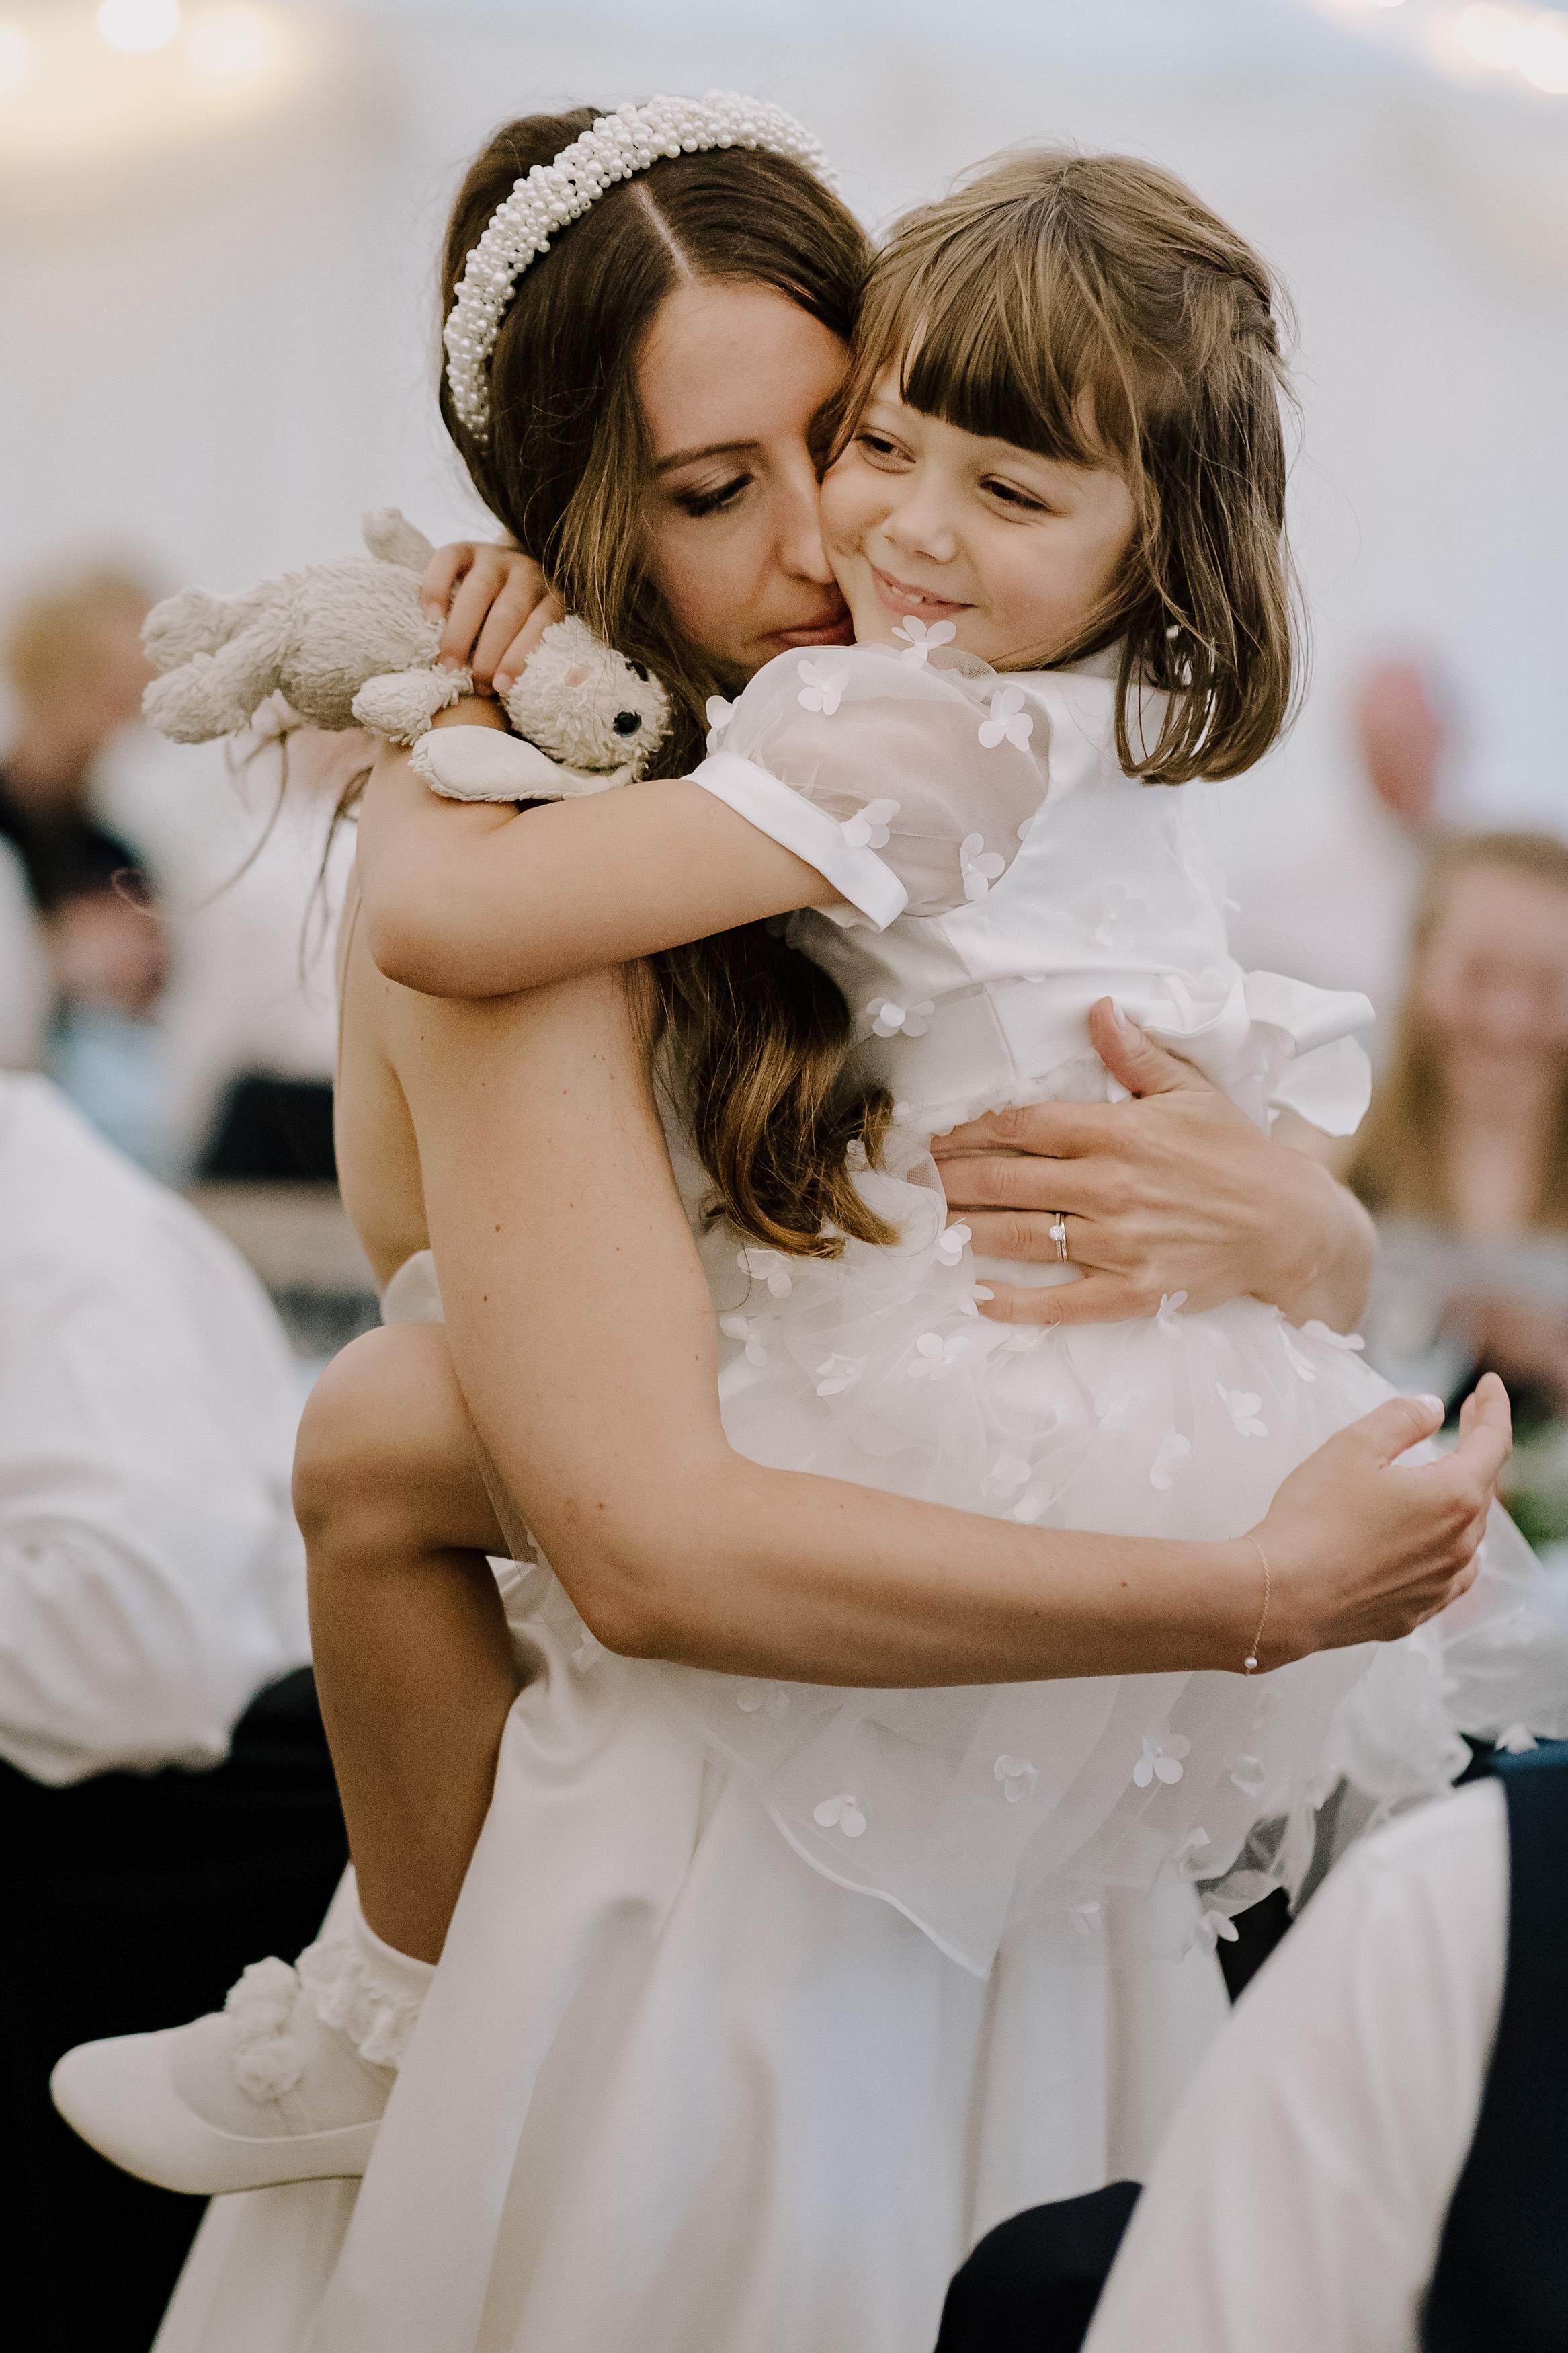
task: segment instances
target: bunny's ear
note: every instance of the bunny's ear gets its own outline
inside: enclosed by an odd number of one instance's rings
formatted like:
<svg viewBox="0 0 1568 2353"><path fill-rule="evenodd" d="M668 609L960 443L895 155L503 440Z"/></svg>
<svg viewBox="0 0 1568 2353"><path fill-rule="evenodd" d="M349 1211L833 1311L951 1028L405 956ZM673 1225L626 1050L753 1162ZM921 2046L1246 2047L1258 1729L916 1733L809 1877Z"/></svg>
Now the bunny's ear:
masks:
<svg viewBox="0 0 1568 2353"><path fill-rule="evenodd" d="M362 519L362 533L366 549L377 560L423 574L434 551L433 544L394 506L366 512Z"/></svg>

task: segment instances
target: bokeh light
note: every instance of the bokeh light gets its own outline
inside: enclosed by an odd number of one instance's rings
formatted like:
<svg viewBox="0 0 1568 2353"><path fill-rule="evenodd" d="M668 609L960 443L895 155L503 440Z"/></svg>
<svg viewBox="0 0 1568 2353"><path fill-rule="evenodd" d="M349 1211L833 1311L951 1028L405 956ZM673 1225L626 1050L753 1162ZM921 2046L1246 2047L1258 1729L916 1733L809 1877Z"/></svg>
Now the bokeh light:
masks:
<svg viewBox="0 0 1568 2353"><path fill-rule="evenodd" d="M7 93L18 89L26 82L32 66L32 46L22 27L0 20L0 93Z"/></svg>
<svg viewBox="0 0 1568 2353"><path fill-rule="evenodd" d="M163 47L177 35L180 25L179 0L102 0L96 17L100 32L111 47L128 53L149 52Z"/></svg>

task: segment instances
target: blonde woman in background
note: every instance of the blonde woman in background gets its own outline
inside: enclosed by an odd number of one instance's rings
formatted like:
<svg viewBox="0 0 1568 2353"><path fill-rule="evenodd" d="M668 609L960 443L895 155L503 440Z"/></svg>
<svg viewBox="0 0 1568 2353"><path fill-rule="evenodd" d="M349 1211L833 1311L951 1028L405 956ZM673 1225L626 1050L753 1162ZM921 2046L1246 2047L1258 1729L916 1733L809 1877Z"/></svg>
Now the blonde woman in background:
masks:
<svg viewBox="0 0 1568 2353"><path fill-rule="evenodd" d="M1399 1383L1455 1397L1480 1366L1499 1371L1512 1394L1522 1445L1511 1475L1510 1505L1535 1541L1568 1538L1568 845L1542 833L1500 832L1450 839L1435 851L1416 910L1408 978L1392 1050L1345 1175L1379 1223L1383 1254L1366 1330L1373 1352Z"/></svg>

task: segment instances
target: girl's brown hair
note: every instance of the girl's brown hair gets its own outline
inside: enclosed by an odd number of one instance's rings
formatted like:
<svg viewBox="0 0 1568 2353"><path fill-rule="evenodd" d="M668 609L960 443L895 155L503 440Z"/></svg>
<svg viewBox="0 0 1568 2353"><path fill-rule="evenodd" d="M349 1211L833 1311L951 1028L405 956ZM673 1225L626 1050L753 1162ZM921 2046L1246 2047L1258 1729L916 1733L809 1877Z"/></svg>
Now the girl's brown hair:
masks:
<svg viewBox="0 0 1568 2353"><path fill-rule="evenodd" d="M1346 1180L1367 1207L1377 1213L1411 1216L1447 1225L1453 1216L1446 1147L1447 1118L1440 1045L1420 1016L1415 970L1442 922L1456 878L1488 866L1568 891L1568 846L1550 836L1528 832L1497 832L1454 839L1439 846L1429 864L1411 931L1411 977L1397 1020L1391 1060L1377 1084L1346 1173ZM1568 1229L1568 1061L1565 1055L1554 1130L1544 1158L1533 1223Z"/></svg>
<svg viewBox="0 0 1568 2353"><path fill-rule="evenodd" d="M671 692L676 722L657 772L679 776L702 758L706 698L740 685L679 629L646 573L644 502L653 457L637 389L637 363L645 336L668 294L694 280L757 284L777 291L848 342L869 257L863 232L837 198L795 163L755 151L730 149L665 159L606 192L521 277L500 330L490 367L490 433L482 444L460 424L442 381L443 418L488 506L542 567L561 601L625 655L653 669ZM845 1235L879 1243L894 1238L857 1193L845 1160L850 1141L861 1138L874 1159L890 1111L890 1098L851 1079L849 1009L830 976L760 924L680 947L650 960L657 1030L672 1050L683 1110L722 1209L749 1235L795 1254L836 1255ZM444 308L449 310L469 251L516 181L591 127L594 110L514 121L497 133L471 168L456 202L444 254Z"/></svg>
<svg viewBox="0 0 1568 2353"><path fill-rule="evenodd" d="M1237 776L1277 740L1291 710L1298 604L1285 540L1286 450L1280 401L1289 396L1275 315L1282 297L1261 259L1173 174L1137 159L1037 149L1003 157L900 223L873 265L833 445L842 449L879 375L896 364L906 402L962 429L1083 467L1117 466L1134 501L1134 539L1101 607L1070 645L1040 649L1033 659L1061 664L1121 641L1116 750L1124 770L1154 784ZM1140 688L1162 689L1169 698L1152 746Z"/></svg>

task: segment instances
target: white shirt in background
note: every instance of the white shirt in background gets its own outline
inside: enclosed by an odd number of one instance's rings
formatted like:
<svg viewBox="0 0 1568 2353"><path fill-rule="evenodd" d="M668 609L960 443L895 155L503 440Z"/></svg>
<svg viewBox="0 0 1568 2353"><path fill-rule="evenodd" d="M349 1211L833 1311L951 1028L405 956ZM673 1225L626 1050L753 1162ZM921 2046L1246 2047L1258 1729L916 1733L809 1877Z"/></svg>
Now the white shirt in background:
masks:
<svg viewBox="0 0 1568 2353"><path fill-rule="evenodd" d="M109 1767L213 1763L226 1755L233 1725L257 1691L308 1659L302 1555L289 1502L289 1470L300 1392L298 1376L270 1303L242 1259L195 1211L105 1145L46 1080L0 1075L0 1757L43 1783L67 1784Z"/></svg>
<svg viewBox="0 0 1568 2353"><path fill-rule="evenodd" d="M42 1063L55 989L44 946L43 934L21 861L9 843L0 841L0 1070L31 1070Z"/></svg>
<svg viewBox="0 0 1568 2353"><path fill-rule="evenodd" d="M1394 1823L1338 1865L1199 2065L1140 2200L1085 2345L1089 2353L1417 2353L1421 2311L1450 2202L1472 2140L1497 2031L1506 1963L1510 1857L1503 1789L1494 1781L1479 1783Z"/></svg>

